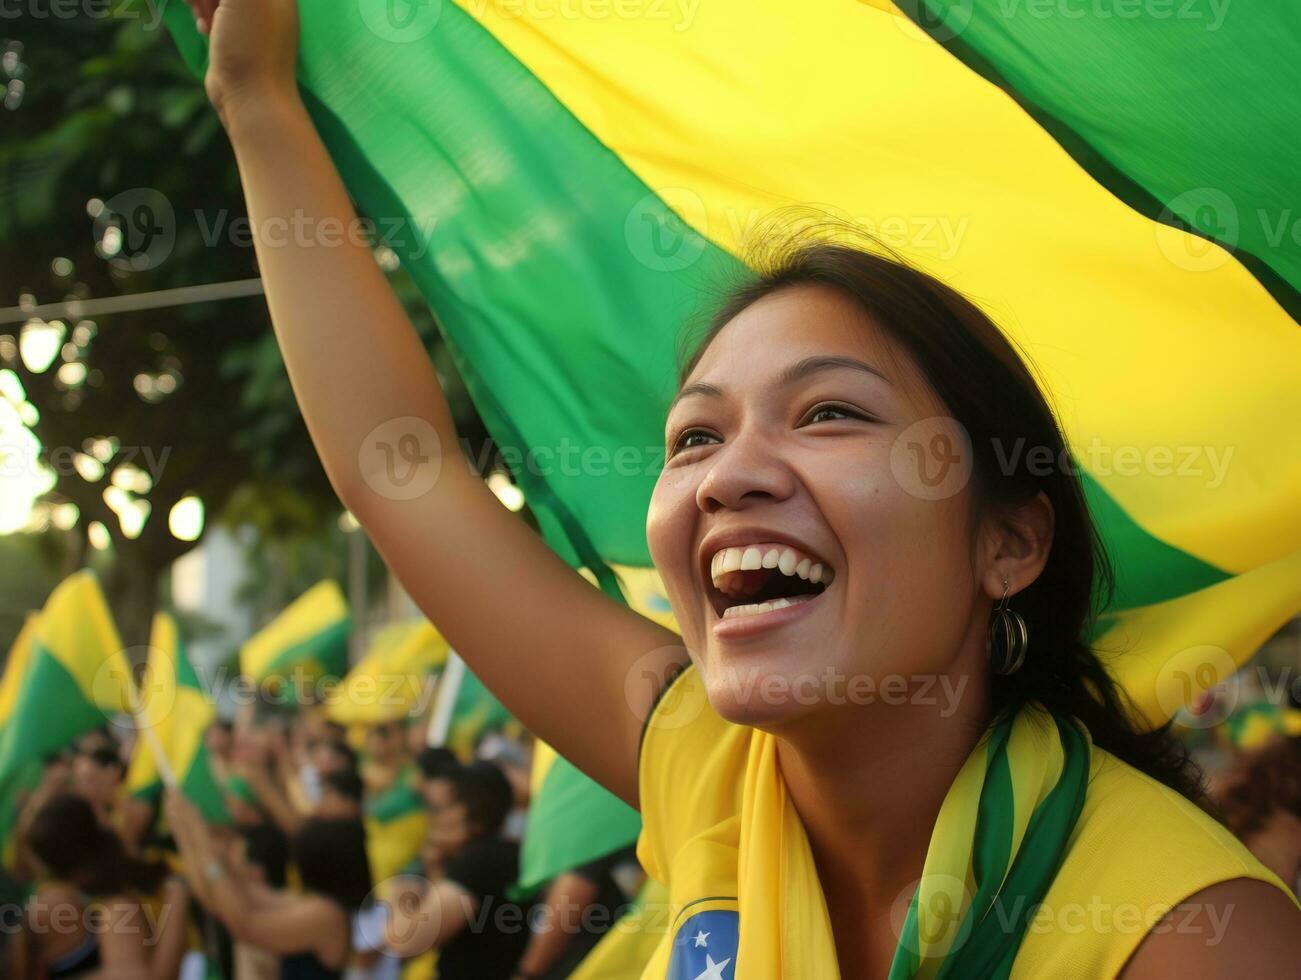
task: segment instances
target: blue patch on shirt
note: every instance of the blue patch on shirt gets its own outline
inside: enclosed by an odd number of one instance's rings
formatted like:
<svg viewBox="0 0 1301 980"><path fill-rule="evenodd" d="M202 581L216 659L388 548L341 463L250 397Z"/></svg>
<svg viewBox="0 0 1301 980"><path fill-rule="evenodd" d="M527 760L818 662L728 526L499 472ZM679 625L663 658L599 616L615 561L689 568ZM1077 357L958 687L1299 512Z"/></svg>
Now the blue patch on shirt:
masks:
<svg viewBox="0 0 1301 980"><path fill-rule="evenodd" d="M678 929L674 937L666 980L734 980L739 934L739 918L737 910L704 910L688 917Z"/></svg>

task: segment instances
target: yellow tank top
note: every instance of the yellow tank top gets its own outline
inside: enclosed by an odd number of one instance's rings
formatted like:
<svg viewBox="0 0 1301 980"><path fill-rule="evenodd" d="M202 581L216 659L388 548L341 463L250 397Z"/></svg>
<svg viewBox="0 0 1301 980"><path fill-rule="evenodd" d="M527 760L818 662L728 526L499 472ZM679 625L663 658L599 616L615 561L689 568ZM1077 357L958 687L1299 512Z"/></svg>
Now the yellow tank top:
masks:
<svg viewBox="0 0 1301 980"><path fill-rule="evenodd" d="M1193 803L1096 746L1092 753L1089 789L1063 863L1037 915L1030 921L1012 969L1013 980L1048 977L1087 980L1115 976L1154 924L1187 897L1218 882L1239 878L1260 879L1288 891L1233 835ZM738 839L743 783L752 729L724 721L709 705L695 667L690 667L677 679L653 712L641 747L639 780L643 827L637 855L650 876L668 887L669 902L661 924L663 936L642 980L673 980L684 949L715 943L709 927L735 933L738 916ZM1197 925L1210 931L1218 926L1204 914ZM733 978L732 970L720 967L719 977Z"/></svg>

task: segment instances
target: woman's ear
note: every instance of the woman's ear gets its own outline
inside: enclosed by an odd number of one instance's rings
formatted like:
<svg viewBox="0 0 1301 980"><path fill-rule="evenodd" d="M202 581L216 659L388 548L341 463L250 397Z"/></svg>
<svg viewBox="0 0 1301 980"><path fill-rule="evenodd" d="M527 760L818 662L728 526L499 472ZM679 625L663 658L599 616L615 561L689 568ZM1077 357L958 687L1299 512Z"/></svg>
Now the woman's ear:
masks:
<svg viewBox="0 0 1301 980"><path fill-rule="evenodd" d="M990 515L986 531L988 544L987 557L981 578L985 593L996 602L1004 595L1004 582L1009 597L1021 592L1038 578L1046 564L1053 540L1055 517L1051 501L1040 491L1035 497Z"/></svg>

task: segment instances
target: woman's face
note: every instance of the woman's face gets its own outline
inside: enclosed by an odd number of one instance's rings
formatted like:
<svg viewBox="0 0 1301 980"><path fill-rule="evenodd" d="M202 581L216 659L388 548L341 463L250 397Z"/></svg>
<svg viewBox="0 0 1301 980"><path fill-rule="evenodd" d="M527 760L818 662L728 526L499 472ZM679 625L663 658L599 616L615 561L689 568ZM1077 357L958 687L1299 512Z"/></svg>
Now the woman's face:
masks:
<svg viewBox="0 0 1301 980"><path fill-rule="evenodd" d="M887 686L948 672L974 624L980 592L972 562L968 448L941 417L947 414L909 359L850 299L829 288L802 286L775 292L747 308L718 333L687 380L667 419L667 461L655 490L647 521L650 550L715 711L735 722L774 728L832 704L860 704L886 700Z"/></svg>

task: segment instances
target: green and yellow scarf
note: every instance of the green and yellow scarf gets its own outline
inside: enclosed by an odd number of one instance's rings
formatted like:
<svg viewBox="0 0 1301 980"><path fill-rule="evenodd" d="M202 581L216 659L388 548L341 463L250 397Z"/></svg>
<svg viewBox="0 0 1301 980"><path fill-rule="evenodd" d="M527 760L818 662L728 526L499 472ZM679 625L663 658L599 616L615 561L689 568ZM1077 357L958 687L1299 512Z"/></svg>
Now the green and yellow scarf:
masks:
<svg viewBox="0 0 1301 980"><path fill-rule="evenodd" d="M919 884L907 909L889 980L917 977L1007 977L1032 915L1052 884L1084 804L1092 747L1087 733L1075 723L1029 707L993 727L971 753L949 790L938 815ZM746 767L739 835L738 902L741 910L737 956L738 978L837 977L834 939L810 845L778 768L776 737L755 730Z"/></svg>

